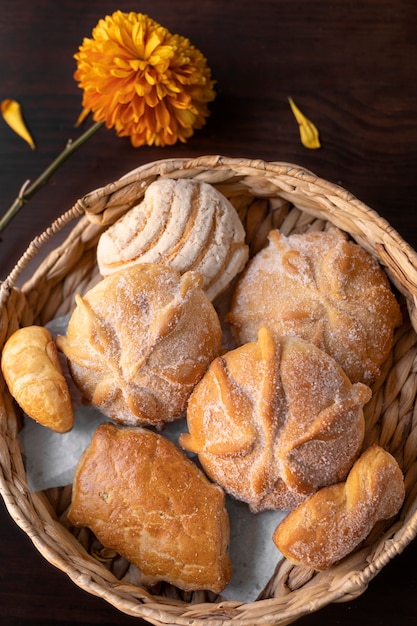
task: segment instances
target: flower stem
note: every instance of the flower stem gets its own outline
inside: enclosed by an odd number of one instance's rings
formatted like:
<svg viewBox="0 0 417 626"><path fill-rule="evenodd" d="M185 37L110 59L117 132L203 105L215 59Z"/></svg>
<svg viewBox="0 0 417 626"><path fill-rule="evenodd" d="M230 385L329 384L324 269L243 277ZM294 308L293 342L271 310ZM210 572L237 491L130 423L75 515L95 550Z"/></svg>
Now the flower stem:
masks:
<svg viewBox="0 0 417 626"><path fill-rule="evenodd" d="M93 125L78 138L74 141L69 141L63 151L56 158L31 185L29 180L23 185L18 195L8 210L0 220L0 234L8 224L22 207L26 203L30 200L33 195L43 186L48 182L51 177L64 161L95 133L103 126L103 122L98 122Z"/></svg>

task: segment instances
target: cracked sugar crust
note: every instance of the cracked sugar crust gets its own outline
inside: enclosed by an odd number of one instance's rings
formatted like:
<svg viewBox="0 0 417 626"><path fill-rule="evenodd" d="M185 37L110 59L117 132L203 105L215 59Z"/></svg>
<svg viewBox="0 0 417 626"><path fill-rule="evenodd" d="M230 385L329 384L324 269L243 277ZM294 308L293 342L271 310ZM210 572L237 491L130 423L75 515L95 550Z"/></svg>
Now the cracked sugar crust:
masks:
<svg viewBox="0 0 417 626"><path fill-rule="evenodd" d="M180 437L180 446L197 454L206 473L232 496L248 503L253 512L270 509L291 510L321 487L344 479L360 451L364 435L363 405L371 398L371 389L362 383L352 384L334 359L312 344L295 337L274 338L267 328L260 328L257 342L250 342L231 351L216 359L193 392L188 402L187 417L188 432Z"/></svg>
<svg viewBox="0 0 417 626"><path fill-rule="evenodd" d="M165 266L153 264L142 264L124 269L105 278L82 297L76 296L77 306L70 319L66 336L57 337L57 346L67 357L73 379L87 401L98 407L108 417L118 422L130 425L149 424L158 427L181 416L185 409L188 398L195 385L205 372L210 362L219 353L222 337L220 322L214 307L201 287L201 276L190 271L182 275Z"/></svg>
<svg viewBox="0 0 417 626"><path fill-rule="evenodd" d="M96 428L91 443L79 461L74 479L72 503L68 515L70 522L78 527L88 526L105 547L115 550L140 569L144 580L153 582L164 580L184 590L204 589L218 593L225 587L231 576L231 562L227 551L230 531L223 490L209 482L204 473L171 442L161 435L145 429L134 427L122 427L107 423Z"/></svg>
<svg viewBox="0 0 417 626"><path fill-rule="evenodd" d="M244 267L248 259L248 248L245 243L245 231L236 211L228 199L211 185L198 180L161 178L155 181L147 188L143 200L131 209L101 235L97 249L97 261L101 275L106 276L122 268L138 263L163 263L182 273L191 270L199 272L203 278L203 287L210 300L214 300Z"/></svg>
<svg viewBox="0 0 417 626"><path fill-rule="evenodd" d="M367 449L355 463L349 473L345 482L321 489L289 514L277 528L273 536L274 542L282 554L292 562L319 570L325 569L351 552L367 537L377 522L393 517L400 509L405 496L405 491L402 472L395 458L381 447L374 445Z"/></svg>
<svg viewBox="0 0 417 626"><path fill-rule="evenodd" d="M226 318L239 344L255 340L260 326L267 326L277 336L297 336L313 343L335 358L353 383L360 381L369 385L378 377L381 365L386 359L392 346L394 329L402 323L400 309L386 276L377 261L360 246L348 240L346 234L333 226L327 231L284 236L276 230L270 232L268 245L252 259L239 279L232 300L230 311Z"/></svg>

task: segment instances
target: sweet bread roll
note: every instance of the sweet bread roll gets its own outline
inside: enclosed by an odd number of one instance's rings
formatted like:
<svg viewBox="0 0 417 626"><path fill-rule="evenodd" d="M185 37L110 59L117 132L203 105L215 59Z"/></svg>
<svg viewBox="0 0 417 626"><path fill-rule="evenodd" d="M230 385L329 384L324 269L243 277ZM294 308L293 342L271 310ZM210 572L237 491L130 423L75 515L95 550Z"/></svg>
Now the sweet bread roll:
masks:
<svg viewBox="0 0 417 626"><path fill-rule="evenodd" d="M27 415L44 426L61 433L69 431L73 426L74 418L69 389L61 367L55 343L49 331L44 327L33 325L16 330L8 339L2 351L1 368L7 385L11 394Z"/></svg>
<svg viewBox="0 0 417 626"><path fill-rule="evenodd" d="M209 184L196 180L159 178L148 187L142 201L130 210L101 235L97 249L97 262L102 276L139 262L165 263L180 273L190 270L197 271L203 276L203 287L211 301L226 288L234 277L242 270L248 259L248 248L245 244L245 231L236 211L226 197Z"/></svg>
<svg viewBox="0 0 417 626"><path fill-rule="evenodd" d="M385 274L375 259L358 245L348 240L345 234L333 226L328 231L293 234L287 237L274 230L270 232L268 245L253 258L238 281L227 320L231 324L233 333L240 344L255 340L260 325L265 325L277 336L287 335L298 336L313 343L331 355L341 366L352 382L360 381L369 385L376 379L393 343L393 331L401 322L400 310Z"/></svg>
<svg viewBox="0 0 417 626"><path fill-rule="evenodd" d="M79 461L74 478L72 501L68 516L72 525L89 527L105 547L115 550L142 570L144 585L163 580L185 590L203 589L219 592L225 587L231 575L231 565L228 553L229 523L223 490L208 481L203 472L172 443L163 436L145 429L130 427L122 427L107 423L97 427L90 444Z"/></svg>
<svg viewBox="0 0 417 626"><path fill-rule="evenodd" d="M187 410L188 432L180 436L180 445L187 450L197 453L200 461L208 476L236 498L248 503L253 512L269 509L292 509L321 487L344 479L361 448L364 434L363 406L371 397L370 389L362 383L352 384L334 359L312 344L295 337L274 338L266 328L261 328L257 341L243 345L214 360L209 369L190 397Z"/></svg>
<svg viewBox="0 0 417 626"><path fill-rule="evenodd" d="M273 540L281 553L293 563L310 567L319 570L325 569L351 552L367 537L378 521L389 519L398 513L405 497L405 492L402 472L394 457L379 446L375 445L366 450L353 466L347 478L346 482L323 488L290 513L278 526L273 536Z"/></svg>
<svg viewBox="0 0 417 626"><path fill-rule="evenodd" d="M66 336L57 337L57 346L67 357L72 377L86 399L114 421L130 425L149 424L158 427L181 416L185 409L187 400L192 390L220 349L222 337L220 322L212 304L201 287L201 276L191 272L181 275L166 266L152 264L138 264L104 278L84 296L76 295L76 307L70 319Z"/></svg>

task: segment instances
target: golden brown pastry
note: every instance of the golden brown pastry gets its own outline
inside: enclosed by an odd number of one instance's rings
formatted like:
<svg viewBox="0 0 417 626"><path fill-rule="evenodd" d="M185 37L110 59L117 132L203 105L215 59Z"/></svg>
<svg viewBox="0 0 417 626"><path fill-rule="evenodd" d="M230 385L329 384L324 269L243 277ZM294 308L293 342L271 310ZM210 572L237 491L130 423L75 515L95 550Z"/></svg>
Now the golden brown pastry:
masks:
<svg viewBox="0 0 417 626"><path fill-rule="evenodd" d="M77 526L88 526L105 547L115 550L140 569L145 577L144 582L150 584L163 580L185 590L203 589L219 592L225 587L231 575L231 565L228 553L229 523L223 490L208 481L203 472L172 443L163 436L142 428L117 426L107 422L97 428L90 444L79 461L74 479L72 501L68 516L70 522Z"/></svg>
<svg viewBox="0 0 417 626"><path fill-rule="evenodd" d="M195 452L207 474L233 496L248 503L252 511L256 512L267 509L292 509L322 486L343 480L360 451L364 434L363 406L371 397L370 389L362 383L352 384L334 359L312 344L295 337L274 338L266 328L260 328L257 342L250 342L214 360L209 369L190 397L187 410L188 433L181 436L179 444L187 450Z"/></svg>
<svg viewBox="0 0 417 626"><path fill-rule="evenodd" d="M55 343L49 331L44 327L33 325L26 327L20 328L10 336L3 348L1 363L1 368L7 385L11 394L27 415L44 426L61 433L69 431L73 427L74 418L69 389L61 367Z"/></svg>
<svg viewBox="0 0 417 626"><path fill-rule="evenodd" d="M214 186L198 180L159 178L148 187L142 201L131 209L101 235L97 249L97 262L102 276L139 262L163 263L182 273L189 270L198 271L203 277L203 287L211 301L221 293L244 267L248 259L248 248L245 244L245 231L234 207Z"/></svg>
<svg viewBox="0 0 417 626"><path fill-rule="evenodd" d="M323 488L290 513L280 524L273 535L273 539L280 552L293 563L310 567L319 570L325 569L351 552L367 537L377 522L388 519L397 514L404 500L405 492L402 472L394 457L379 446L375 445L366 450L353 466L347 478L346 482Z"/></svg>
<svg viewBox="0 0 417 626"><path fill-rule="evenodd" d="M238 281L227 320L232 326L233 332L240 344L254 340L261 325L266 325L276 336L289 335L298 336L313 343L331 355L341 366L352 382L372 383L379 375L380 367L387 357L393 342L393 331L401 322L400 310L385 274L375 259L357 244L347 240L347 235L333 226L329 231L294 234L287 237L274 230L269 233L269 244L253 258Z"/></svg>
<svg viewBox="0 0 417 626"><path fill-rule="evenodd" d="M158 427L181 416L192 389L205 372L210 362L218 353L221 343L221 328L217 313L201 287L201 277L191 271L182 275L164 265L140 264L122 270L103 279L84 296L76 296L77 306L70 319L66 337L57 337L57 346L68 358L70 371L75 382L88 401L99 408L105 415L118 422L130 425L151 424Z"/></svg>

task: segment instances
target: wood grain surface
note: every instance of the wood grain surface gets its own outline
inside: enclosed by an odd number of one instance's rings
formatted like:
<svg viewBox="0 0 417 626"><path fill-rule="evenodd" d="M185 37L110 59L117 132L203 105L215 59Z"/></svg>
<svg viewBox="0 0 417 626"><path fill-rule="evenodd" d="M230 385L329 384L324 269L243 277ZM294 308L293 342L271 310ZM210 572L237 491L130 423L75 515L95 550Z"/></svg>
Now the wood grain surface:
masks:
<svg viewBox="0 0 417 626"><path fill-rule="evenodd" d="M100 18L118 9L144 12L171 30L189 38L206 56L216 83L216 96L207 125L184 144L163 148L149 147L133 148L127 138L117 138L114 131L103 128L66 162L52 180L33 197L0 236L0 280L5 278L31 240L84 194L117 178L140 164L162 158L215 154L295 163L332 182L340 184L385 217L412 246L417 248L417 5L415 0L251 0L199 0L143 0L139 3L127 0L121 5L105 0L36 0L1 1L0 8L0 99L13 98L20 102L37 147L33 152L0 118L0 214L6 211L27 180L34 181L70 139L75 140L81 132L73 126L81 109L81 93L73 77L75 66L73 55ZM146 623L120 613L102 600L86 594L39 555L26 535L13 523L2 502L0 506L0 622L2 626L117 625ZM359 599L331 606L297 621L303 625L410 626L417 623L417 545L415 541L385 567ZM289 95L319 129L322 149L309 151L300 144L298 127L288 105Z"/></svg>

